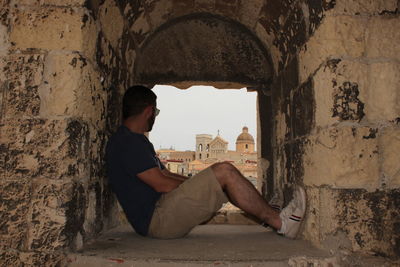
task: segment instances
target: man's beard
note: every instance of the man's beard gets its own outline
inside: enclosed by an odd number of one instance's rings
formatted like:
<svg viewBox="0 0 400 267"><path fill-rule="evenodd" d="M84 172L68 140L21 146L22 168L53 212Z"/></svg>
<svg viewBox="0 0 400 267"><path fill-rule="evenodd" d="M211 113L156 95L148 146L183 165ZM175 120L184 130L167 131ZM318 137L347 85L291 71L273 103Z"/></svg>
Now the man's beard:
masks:
<svg viewBox="0 0 400 267"><path fill-rule="evenodd" d="M150 132L152 130L155 120L155 116L153 116L149 118L148 121L148 128L147 132Z"/></svg>

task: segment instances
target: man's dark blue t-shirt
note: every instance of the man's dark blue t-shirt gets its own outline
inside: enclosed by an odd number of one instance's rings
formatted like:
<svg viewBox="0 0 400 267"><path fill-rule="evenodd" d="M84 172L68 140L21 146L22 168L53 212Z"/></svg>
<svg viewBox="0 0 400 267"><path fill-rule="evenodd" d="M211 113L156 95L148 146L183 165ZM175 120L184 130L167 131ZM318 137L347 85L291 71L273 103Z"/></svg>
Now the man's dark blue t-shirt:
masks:
<svg viewBox="0 0 400 267"><path fill-rule="evenodd" d="M161 195L152 188L137 177L137 174L152 168L157 167L161 169L165 168L157 157L153 146L145 135L132 132L125 126L120 126L116 133L110 139L107 145L106 151L106 155L109 183L124 211L129 221L137 233L143 235L147 235L149 226L155 207L156 202L158 201Z"/></svg>

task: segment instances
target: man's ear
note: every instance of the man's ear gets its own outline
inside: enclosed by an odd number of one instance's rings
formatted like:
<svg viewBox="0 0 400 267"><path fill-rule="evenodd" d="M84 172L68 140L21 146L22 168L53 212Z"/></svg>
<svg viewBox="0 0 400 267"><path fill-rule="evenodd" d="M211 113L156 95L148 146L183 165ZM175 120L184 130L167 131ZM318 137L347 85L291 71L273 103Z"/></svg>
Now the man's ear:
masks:
<svg viewBox="0 0 400 267"><path fill-rule="evenodd" d="M146 117L151 117L153 113L153 106L149 105L151 106L147 106L144 111L146 115Z"/></svg>

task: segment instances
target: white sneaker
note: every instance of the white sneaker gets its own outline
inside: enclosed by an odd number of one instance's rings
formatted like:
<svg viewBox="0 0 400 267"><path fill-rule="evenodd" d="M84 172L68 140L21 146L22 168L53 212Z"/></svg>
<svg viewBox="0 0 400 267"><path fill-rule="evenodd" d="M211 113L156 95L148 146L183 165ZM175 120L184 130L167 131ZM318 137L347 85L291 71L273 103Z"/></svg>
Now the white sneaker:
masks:
<svg viewBox="0 0 400 267"><path fill-rule="evenodd" d="M306 196L305 192L303 188L299 186L295 191L293 198L288 205L284 208L280 214L280 217L282 222L282 226L278 233L290 238L294 239L297 235L306 209Z"/></svg>

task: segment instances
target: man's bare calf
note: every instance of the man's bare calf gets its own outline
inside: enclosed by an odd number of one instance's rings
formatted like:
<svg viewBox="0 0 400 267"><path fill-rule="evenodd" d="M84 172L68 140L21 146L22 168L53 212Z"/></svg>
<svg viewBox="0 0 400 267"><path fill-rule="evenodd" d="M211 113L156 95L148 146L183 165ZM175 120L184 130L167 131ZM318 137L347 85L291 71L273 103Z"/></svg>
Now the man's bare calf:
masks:
<svg viewBox="0 0 400 267"><path fill-rule="evenodd" d="M211 167L215 174L218 181L232 203L247 213L259 218L263 222L278 230L278 233L282 234L290 238L295 238L300 228L300 224L306 208L306 198L304 188L298 187L294 193L292 201L279 213L269 205L252 184L242 175L238 169L228 162L223 162L212 165Z"/></svg>
<svg viewBox="0 0 400 267"><path fill-rule="evenodd" d="M263 198L251 182L242 175L238 169L228 162L223 162L221 163L217 163L211 166L221 186L232 203L247 213L257 217L257 218L278 230L281 228L281 220L277 211L271 208L271 207Z"/></svg>

